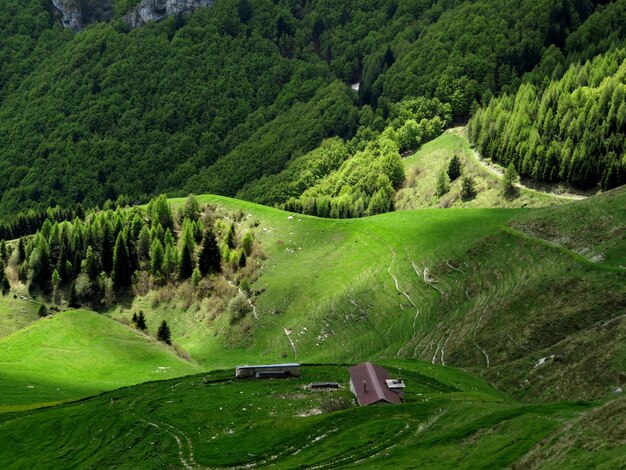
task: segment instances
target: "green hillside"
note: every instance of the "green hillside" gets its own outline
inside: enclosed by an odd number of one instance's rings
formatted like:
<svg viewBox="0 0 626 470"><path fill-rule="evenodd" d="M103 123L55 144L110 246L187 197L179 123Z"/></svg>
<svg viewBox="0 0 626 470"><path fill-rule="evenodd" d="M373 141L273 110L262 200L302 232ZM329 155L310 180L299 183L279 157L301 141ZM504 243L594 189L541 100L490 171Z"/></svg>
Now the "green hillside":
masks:
<svg viewBox="0 0 626 470"><path fill-rule="evenodd" d="M54 466L136 468L190 468L255 466L281 468L376 468L392 465L402 468L447 468L506 467L512 465L544 438L591 408L589 404L521 405L510 401L461 371L414 362L400 363L408 389L404 405L356 408L347 387L347 366L304 366L302 378L285 380L235 380L231 370L164 382L156 382L123 389L80 402L32 412L0 415L0 458L11 468ZM334 392L305 390L302 386L318 380L337 380L344 388ZM624 462L613 446L612 463ZM594 457L580 448L590 463Z"/></svg>
<svg viewBox="0 0 626 470"><path fill-rule="evenodd" d="M495 384L525 400L604 397L616 386L616 377L625 370L618 360L624 338L624 239L626 190L546 209L458 209L399 212L368 218L339 221L296 215L253 204L212 196L198 198L222 214L242 213L242 227L251 226L265 253L259 279L252 286L251 300L257 309L235 323L226 309L214 311L215 293L205 302L193 303L170 293L169 300L156 292L137 297L131 307L110 313L128 318L133 312L144 310L153 333L164 318L172 328L174 339L207 368L230 366L242 361L259 360L266 362L289 360L324 362L358 361L367 358L417 358L435 363L481 369ZM595 346L599 340L604 346L600 355ZM231 287L227 299L238 293ZM536 364L546 357L545 367Z"/></svg>
<svg viewBox="0 0 626 470"><path fill-rule="evenodd" d="M79 398L120 387L146 381L175 377L201 371L199 367L180 358L159 344L108 318L88 311L77 310L58 314L38 321L19 331L0 339L0 366L1 411L16 409L21 405L51 402Z"/></svg>

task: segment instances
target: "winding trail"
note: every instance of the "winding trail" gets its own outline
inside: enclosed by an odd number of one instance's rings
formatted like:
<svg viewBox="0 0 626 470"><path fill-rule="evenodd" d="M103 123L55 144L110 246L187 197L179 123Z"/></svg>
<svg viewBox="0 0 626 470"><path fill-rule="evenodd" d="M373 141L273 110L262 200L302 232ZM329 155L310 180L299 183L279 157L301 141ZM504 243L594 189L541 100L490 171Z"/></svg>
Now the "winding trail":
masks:
<svg viewBox="0 0 626 470"><path fill-rule="evenodd" d="M474 329L472 340L474 344L482 353L485 357L486 361L486 367L489 368L490 366L490 361L489 357L487 353L482 347L477 344L475 339L477 330L480 326L481 321L483 316L486 313L487 309L486 307L480 316L477 323Z"/></svg>
<svg viewBox="0 0 626 470"><path fill-rule="evenodd" d="M295 344L291 338L291 330L282 326L273 320L271 323L275 324L277 326L282 329L290 344L294 354L294 360L296 360L297 356L297 350Z"/></svg>
<svg viewBox="0 0 626 470"><path fill-rule="evenodd" d="M396 252L389 243L371 234L366 232L367 235L385 245L391 253L392 257L391 261L387 269L388 274L391 276L394 282L396 290L407 298L412 306L414 307L416 312L414 317L412 326L413 332L412 338L408 342L398 349L394 356L398 358L402 351L412 343L416 339L417 335L416 323L420 313L419 308L408 293L400 288L399 280L391 271L397 256ZM404 245L405 252L407 251ZM399 306L403 309L402 305Z"/></svg>
<svg viewBox="0 0 626 470"><path fill-rule="evenodd" d="M252 309L253 315L256 320L260 320L258 315L256 306L252 301L240 287L228 279L227 283L238 290L239 293L243 295L246 299L249 305Z"/></svg>

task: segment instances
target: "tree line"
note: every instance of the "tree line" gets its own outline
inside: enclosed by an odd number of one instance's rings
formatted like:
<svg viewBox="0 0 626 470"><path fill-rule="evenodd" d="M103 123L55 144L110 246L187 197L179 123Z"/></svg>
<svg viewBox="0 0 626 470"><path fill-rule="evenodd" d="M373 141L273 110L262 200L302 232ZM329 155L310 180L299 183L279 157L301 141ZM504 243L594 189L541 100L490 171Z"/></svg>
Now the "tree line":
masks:
<svg viewBox="0 0 626 470"><path fill-rule="evenodd" d="M146 208L117 209L91 213L83 220L76 218L71 221L53 221L47 219L33 237L21 237L11 248L5 241L0 242L0 256L3 276L7 265L16 270L20 280L26 283L31 291L58 297L63 290L69 307L110 305L117 296L131 294L131 289L142 276L147 276L154 285L188 281L196 286L205 277L220 273L225 269L235 272L245 267L253 252L254 238L251 232L239 233L235 223L228 223L202 210L194 197L190 196L181 210L175 215L165 196L162 195L150 201Z"/></svg>

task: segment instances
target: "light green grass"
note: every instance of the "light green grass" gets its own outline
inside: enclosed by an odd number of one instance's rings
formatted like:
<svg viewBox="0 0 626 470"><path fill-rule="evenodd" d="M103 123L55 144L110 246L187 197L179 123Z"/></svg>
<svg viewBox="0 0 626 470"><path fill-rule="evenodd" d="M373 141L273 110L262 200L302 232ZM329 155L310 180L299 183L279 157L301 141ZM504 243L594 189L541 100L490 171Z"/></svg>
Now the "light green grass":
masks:
<svg viewBox="0 0 626 470"><path fill-rule="evenodd" d="M399 405L383 405L360 408L355 406L341 411L317 414L329 398L351 399L346 366L306 366L300 379L280 380L235 380L232 370L168 381L145 384L108 393L85 401L44 410L0 416L0 457L7 468L42 467L105 468L222 467L253 464L278 468L378 468L392 466L399 468L501 468L509 466L567 420L588 409L588 404L522 405L502 400L499 394L483 384L481 393L462 388L455 390L427 374L441 368L411 369L407 363L403 373L407 386L406 403ZM323 380L339 381L344 389L337 391L310 391L303 388L309 382ZM450 369L445 372L451 382L462 383L467 380L463 373Z"/></svg>
<svg viewBox="0 0 626 470"><path fill-rule="evenodd" d="M8 295L0 296L0 338L6 336L27 326L38 318L38 311L40 304L29 299L24 300L21 295L14 297L13 292Z"/></svg>
<svg viewBox="0 0 626 470"><path fill-rule="evenodd" d="M44 403L87 396L103 391L150 380L169 378L197 372L200 368L179 358L162 345L104 316L86 311L78 310L58 314L41 320L0 340L0 377L1 403L0 408L35 403Z"/></svg>

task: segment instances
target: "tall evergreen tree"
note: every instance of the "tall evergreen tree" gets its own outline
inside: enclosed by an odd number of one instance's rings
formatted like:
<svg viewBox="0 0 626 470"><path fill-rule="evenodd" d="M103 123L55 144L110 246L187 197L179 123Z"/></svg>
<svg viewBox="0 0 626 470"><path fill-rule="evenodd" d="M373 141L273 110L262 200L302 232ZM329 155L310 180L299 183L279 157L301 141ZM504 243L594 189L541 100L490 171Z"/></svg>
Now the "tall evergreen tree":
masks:
<svg viewBox="0 0 626 470"><path fill-rule="evenodd" d="M230 226L226 236L226 242L229 248L232 249L236 247L236 238L235 225L234 223L230 225Z"/></svg>
<svg viewBox="0 0 626 470"><path fill-rule="evenodd" d="M154 238L151 248L150 252L151 262L151 271L153 275L162 274L162 270L164 258L164 251L163 246L161 242L158 238Z"/></svg>
<svg viewBox="0 0 626 470"><path fill-rule="evenodd" d="M115 245L114 250L112 268L112 279L115 290L119 292L127 289L131 285L132 279L132 273L130 269L130 261L125 239L124 230L118 234Z"/></svg>
<svg viewBox="0 0 626 470"><path fill-rule="evenodd" d="M447 172L450 181L455 181L461 174L461 163L459 157L455 154L450 161Z"/></svg>
<svg viewBox="0 0 626 470"><path fill-rule="evenodd" d="M203 276L214 273L219 273L221 270L221 257L220 252L215 235L211 229L207 229L204 234L202 242L202 247L199 255L198 268Z"/></svg>
<svg viewBox="0 0 626 470"><path fill-rule="evenodd" d="M158 329L157 335L157 339L164 342L169 345L171 345L171 333L167 323L164 319L160 325Z"/></svg>

